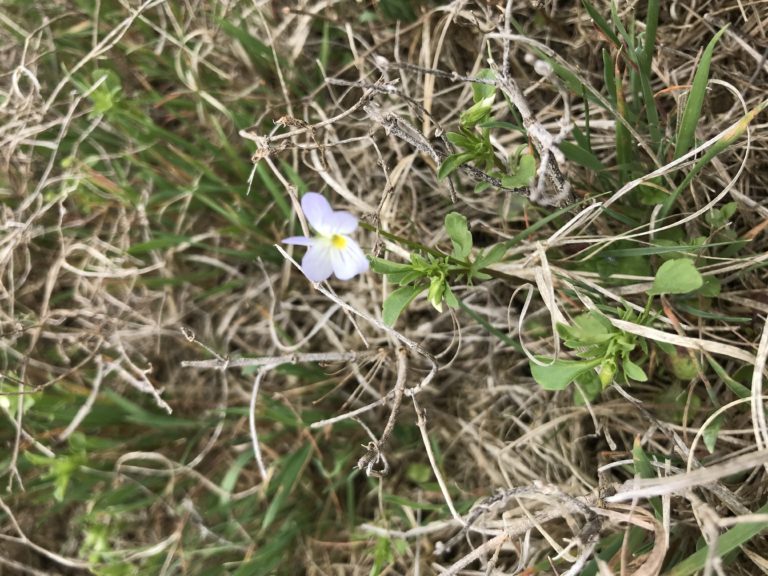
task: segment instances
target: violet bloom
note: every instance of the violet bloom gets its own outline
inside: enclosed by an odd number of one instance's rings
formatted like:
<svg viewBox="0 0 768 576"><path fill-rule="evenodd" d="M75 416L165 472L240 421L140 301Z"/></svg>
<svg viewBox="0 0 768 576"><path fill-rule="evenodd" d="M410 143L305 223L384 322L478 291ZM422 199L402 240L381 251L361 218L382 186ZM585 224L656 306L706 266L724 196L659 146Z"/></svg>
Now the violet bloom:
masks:
<svg viewBox="0 0 768 576"><path fill-rule="evenodd" d="M287 238L281 241L286 244L301 245L309 247L302 260L302 268L308 279L314 282L326 281L333 273L339 280L347 280L366 271L369 267L369 262L359 246L349 235L357 229L358 219L347 211L334 211L326 199L318 193L308 192L301 198L301 206L308 223L317 235L313 237L297 236Z"/></svg>

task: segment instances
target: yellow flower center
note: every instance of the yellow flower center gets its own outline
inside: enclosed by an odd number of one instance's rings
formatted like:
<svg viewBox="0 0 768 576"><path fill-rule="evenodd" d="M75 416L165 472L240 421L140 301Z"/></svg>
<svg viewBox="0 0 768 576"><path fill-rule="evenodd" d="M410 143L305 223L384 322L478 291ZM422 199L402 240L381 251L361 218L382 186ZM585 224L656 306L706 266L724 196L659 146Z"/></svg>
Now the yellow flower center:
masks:
<svg viewBox="0 0 768 576"><path fill-rule="evenodd" d="M344 249L347 244L347 240L344 236L337 234L331 235L331 243L334 248L339 249Z"/></svg>

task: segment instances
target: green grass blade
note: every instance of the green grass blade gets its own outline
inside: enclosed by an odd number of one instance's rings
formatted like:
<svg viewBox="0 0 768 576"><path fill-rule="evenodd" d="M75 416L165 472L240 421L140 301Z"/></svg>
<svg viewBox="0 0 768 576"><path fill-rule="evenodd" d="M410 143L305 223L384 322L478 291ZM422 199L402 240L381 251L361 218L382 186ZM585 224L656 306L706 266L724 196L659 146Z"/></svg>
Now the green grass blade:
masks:
<svg viewBox="0 0 768 576"><path fill-rule="evenodd" d="M645 67L644 70L646 76L650 78L651 66L655 50L656 38L659 14L659 0L649 0L647 9L645 39L644 37L643 50Z"/></svg>
<svg viewBox="0 0 768 576"><path fill-rule="evenodd" d="M738 524L726 532L717 540L717 555L722 557L736 549L757 535L768 527L768 522L761 522L757 523L750 523ZM667 572L665 576L689 576L704 568L709 552L709 547L705 546L694 553ZM759 509L756 514L768 514L768 503Z"/></svg>
<svg viewBox="0 0 768 576"><path fill-rule="evenodd" d="M651 61L643 49L637 49L636 56L639 65L639 69L637 73L640 83L646 111L646 117L648 124L651 140L651 146L654 151L658 153L661 140L661 132L658 114L650 77Z"/></svg>
<svg viewBox="0 0 768 576"><path fill-rule="evenodd" d="M631 167L633 156L633 149L631 136L624 123L618 121L615 126L617 162L622 185L631 179ZM619 65L617 60L614 80L615 78L615 89L617 114L631 123L632 119L627 117L628 111L624 94L623 79L623 74L619 69Z"/></svg>
<svg viewBox="0 0 768 576"><path fill-rule="evenodd" d="M720 139L707 149L703 156L694 166L680 185L667 198L660 213L660 217L662 218L669 214L674 203L685 188L691 183L693 179L701 170L705 166L715 157L736 141L747 129L753 119L768 106L768 100L764 100L747 114L735 125L723 135Z"/></svg>
<svg viewBox="0 0 768 576"><path fill-rule="evenodd" d="M608 22L595 8L588 0L582 0L582 4L592 19L599 30L617 47L621 46L621 42L619 38L613 30Z"/></svg>
<svg viewBox="0 0 768 576"><path fill-rule="evenodd" d="M696 71L691 89L689 93L676 140L674 157L679 158L687 152L694 146L695 130L699 120L709 77L710 66L715 46L727 28L727 26L717 32L705 49Z"/></svg>
<svg viewBox="0 0 768 576"><path fill-rule="evenodd" d="M632 35L628 33L618 14L617 4L615 0L611 0L611 19L623 42L624 47L625 45L624 55L630 59L633 57L634 49L634 39Z"/></svg>
<svg viewBox="0 0 768 576"><path fill-rule="evenodd" d="M615 88L616 84L614 72L614 64L609 51L603 48L602 53L604 82L607 92L607 98L610 103L613 110L615 113L616 103L616 99ZM621 122L620 121L617 117L617 122Z"/></svg>

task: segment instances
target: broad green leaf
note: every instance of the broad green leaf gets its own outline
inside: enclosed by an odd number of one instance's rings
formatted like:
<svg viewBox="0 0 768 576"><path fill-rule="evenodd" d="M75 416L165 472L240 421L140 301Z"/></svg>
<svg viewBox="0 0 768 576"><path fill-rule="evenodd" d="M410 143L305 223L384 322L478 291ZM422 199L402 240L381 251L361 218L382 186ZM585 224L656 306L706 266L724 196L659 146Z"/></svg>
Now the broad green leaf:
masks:
<svg viewBox="0 0 768 576"><path fill-rule="evenodd" d="M389 326L393 326L400 315L407 306L415 299L417 295L424 291L425 286L403 286L394 291L388 296L383 305L382 318L384 323Z"/></svg>
<svg viewBox="0 0 768 576"><path fill-rule="evenodd" d="M574 389L574 404L578 406L585 405L589 402L593 402L599 395L602 387L598 376L592 369L579 375L574 381L577 385Z"/></svg>
<svg viewBox="0 0 768 576"><path fill-rule="evenodd" d="M526 186L530 184L536 174L536 161L533 155L529 154L523 154L520 158L514 174L504 176L502 179L502 186L509 188L517 188Z"/></svg>
<svg viewBox="0 0 768 576"><path fill-rule="evenodd" d="M688 96L680 125L675 146L674 158L676 159L682 156L694 146L696 128L699 120L708 82L710 66L715 46L727 27L727 26L716 33L705 49L700 60L696 71L691 89Z"/></svg>
<svg viewBox="0 0 768 576"><path fill-rule="evenodd" d="M473 96L473 101L476 103L480 102L494 95L496 90L496 86L492 84L474 83L472 84ZM480 69L476 76L478 79L489 80L495 80L496 76L492 69Z"/></svg>
<svg viewBox="0 0 768 576"><path fill-rule="evenodd" d="M471 152L461 152L463 153L452 154L445 158L445 159L438 169L438 179L443 179L453 172L463 164L469 162L475 157L475 154Z"/></svg>
<svg viewBox="0 0 768 576"><path fill-rule="evenodd" d="M698 290L697 294L706 297L714 297L718 296L721 292L722 287L720 281L714 277L710 276L705 278L702 287Z"/></svg>
<svg viewBox="0 0 768 576"><path fill-rule="evenodd" d="M374 272L382 274L390 274L406 272L411 270L412 268L410 264L394 262L373 256L369 256L369 260L371 264L371 268Z"/></svg>
<svg viewBox="0 0 768 576"><path fill-rule="evenodd" d="M633 380L640 382L646 382L648 378L644 370L638 365L630 360L626 359L628 360L623 360L622 364L624 373L627 378Z"/></svg>
<svg viewBox="0 0 768 576"><path fill-rule="evenodd" d="M468 228L466 217L456 212L451 212L445 216L445 228L447 233L453 244L452 256L463 261L470 254L472 246L472 236Z"/></svg>
<svg viewBox="0 0 768 576"><path fill-rule="evenodd" d="M574 344L574 347L586 345L592 345L606 342L612 338L616 332L615 328L612 325L606 318L596 311L592 311L576 316L573 320L573 325L569 326L562 324L558 325L558 332L566 339Z"/></svg>
<svg viewBox="0 0 768 576"><path fill-rule="evenodd" d="M652 287L648 293L652 295L669 294L683 294L691 292L699 288L703 285L703 277L696 268L692 260L687 258L681 258L679 259L669 260L662 265L657 272Z"/></svg>
<svg viewBox="0 0 768 576"><path fill-rule="evenodd" d="M529 364L533 378L543 389L553 391L565 389L573 380L600 364L601 360L577 361L557 359L554 363L547 365L540 365L529 361ZM541 361L548 362L552 360L540 356Z"/></svg>

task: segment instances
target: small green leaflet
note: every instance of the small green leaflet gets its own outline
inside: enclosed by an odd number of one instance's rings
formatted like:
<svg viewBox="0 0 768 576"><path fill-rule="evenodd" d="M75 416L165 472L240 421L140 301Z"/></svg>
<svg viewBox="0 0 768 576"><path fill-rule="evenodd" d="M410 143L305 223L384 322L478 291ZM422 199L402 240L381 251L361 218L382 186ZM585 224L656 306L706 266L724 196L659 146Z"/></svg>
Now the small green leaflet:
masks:
<svg viewBox="0 0 768 576"><path fill-rule="evenodd" d="M622 363L624 374L626 378L640 382L646 382L648 379L648 377L643 369L637 364L628 359L624 359Z"/></svg>
<svg viewBox="0 0 768 576"><path fill-rule="evenodd" d="M382 318L385 324L389 326L393 326L404 309L415 299L417 295L424 291L425 286L403 286L394 291L388 296L383 305Z"/></svg>
<svg viewBox="0 0 768 576"><path fill-rule="evenodd" d="M599 365L603 359L598 359L586 361L579 361L565 360L557 359L552 364L544 365L539 365L529 360L529 363L532 375L535 380L543 389L552 391L563 390L576 378ZM549 362L552 360L544 357L539 357L540 361Z"/></svg>
<svg viewBox="0 0 768 576"><path fill-rule="evenodd" d="M683 294L691 292L701 287L704 282L702 276L696 268L692 260L687 258L681 258L666 261L659 269L654 280L652 288L648 292L652 295L669 294Z"/></svg>
<svg viewBox="0 0 768 576"><path fill-rule="evenodd" d="M502 185L506 188L517 188L527 186L530 184L536 174L536 161L533 155L529 154L523 154L520 158L514 174L506 175L502 178Z"/></svg>
<svg viewBox="0 0 768 576"><path fill-rule="evenodd" d="M438 179L443 179L453 172L462 165L474 159L476 154L473 152L464 152L462 153L453 154L445 158L445 159L438 169Z"/></svg>
<svg viewBox="0 0 768 576"><path fill-rule="evenodd" d="M495 94L496 88L495 84L476 83L472 83L473 96L473 100L476 104ZM492 69L485 69L479 70L476 77L483 80L495 80L496 76Z"/></svg>
<svg viewBox="0 0 768 576"><path fill-rule="evenodd" d="M462 215L456 212L452 212L445 216L445 229L453 244L453 251L451 255L458 259L465 260L470 253L472 246L472 237L467 225L467 219Z"/></svg>

